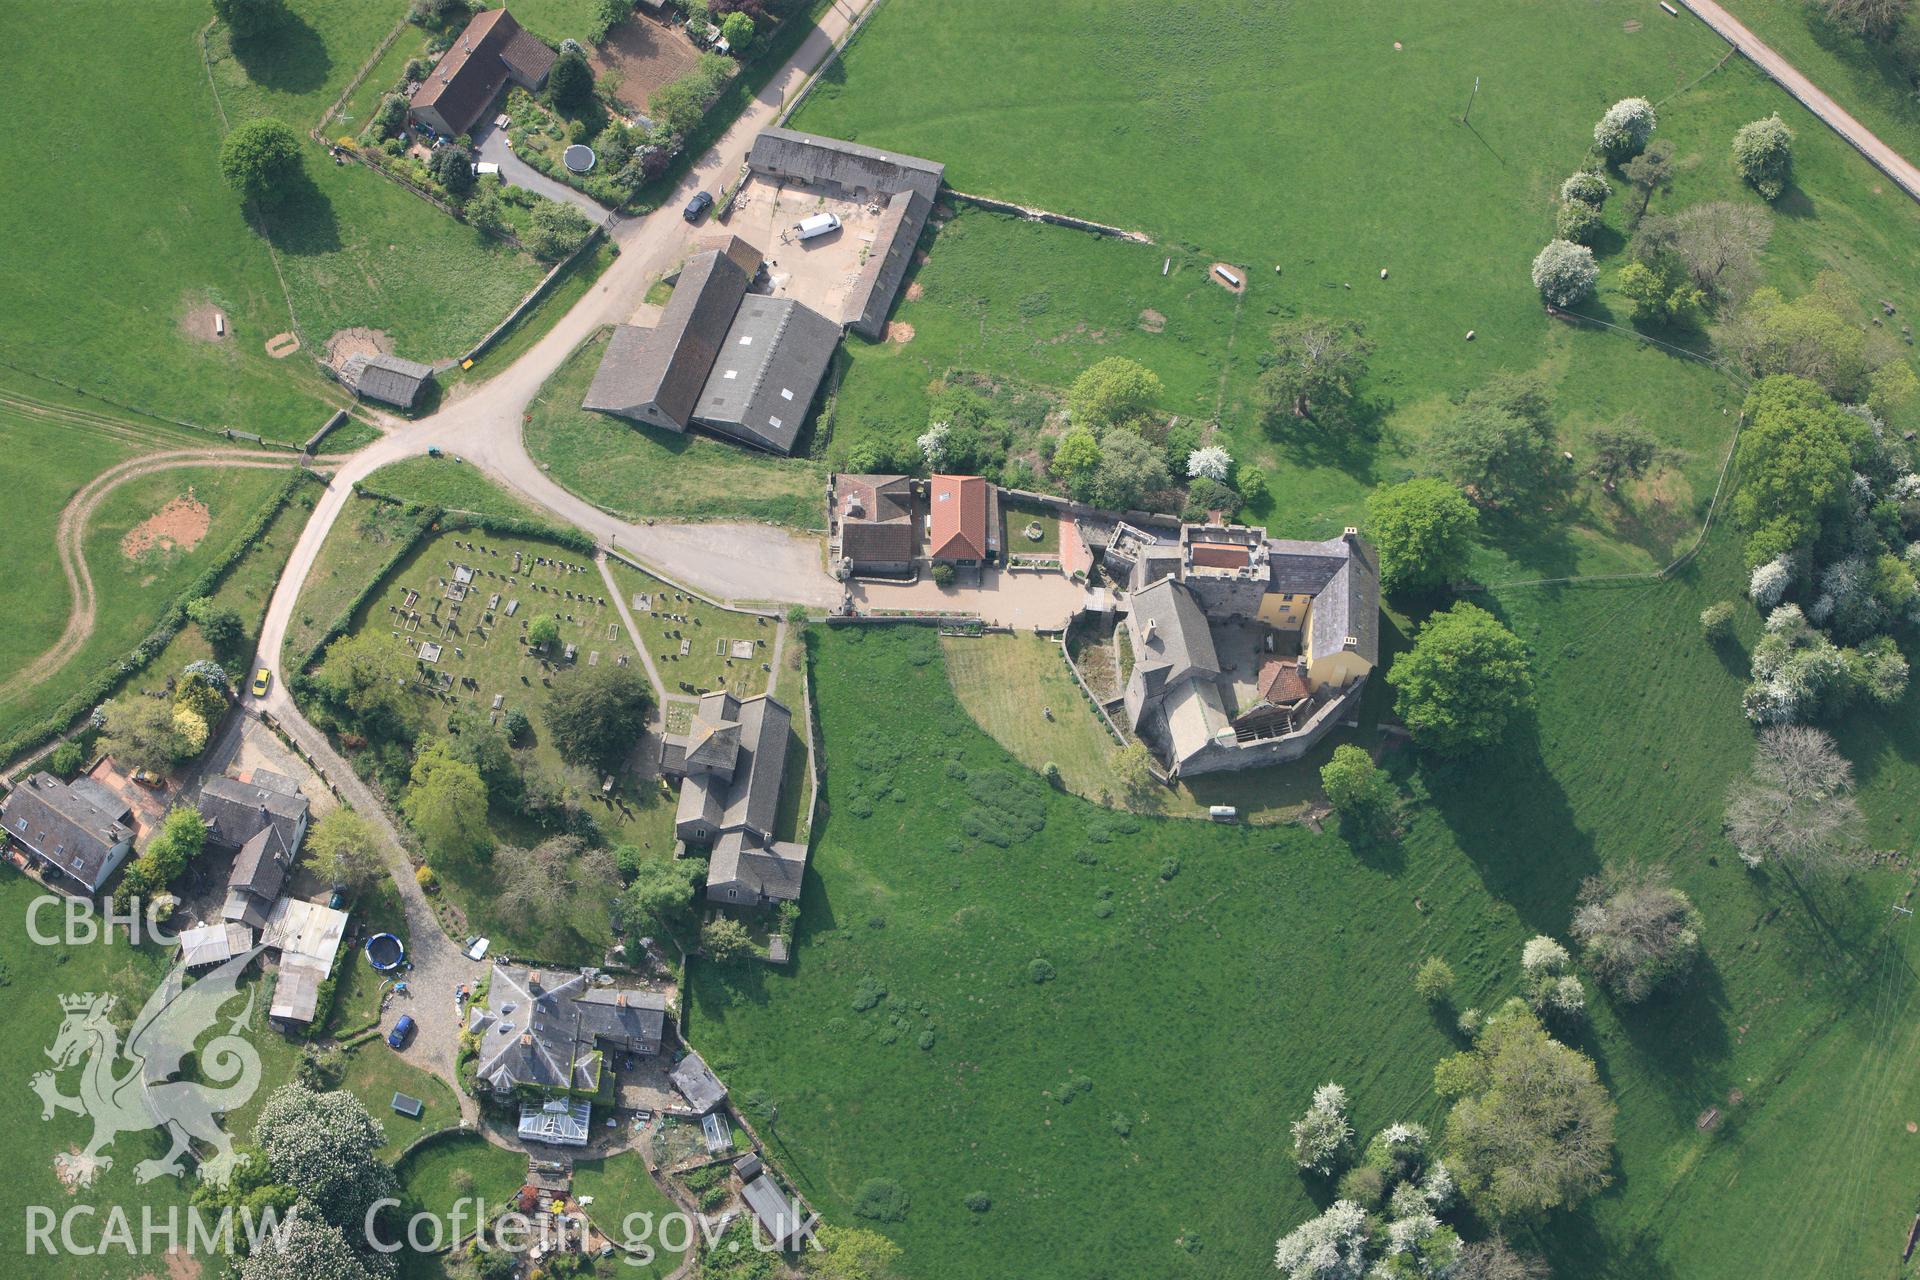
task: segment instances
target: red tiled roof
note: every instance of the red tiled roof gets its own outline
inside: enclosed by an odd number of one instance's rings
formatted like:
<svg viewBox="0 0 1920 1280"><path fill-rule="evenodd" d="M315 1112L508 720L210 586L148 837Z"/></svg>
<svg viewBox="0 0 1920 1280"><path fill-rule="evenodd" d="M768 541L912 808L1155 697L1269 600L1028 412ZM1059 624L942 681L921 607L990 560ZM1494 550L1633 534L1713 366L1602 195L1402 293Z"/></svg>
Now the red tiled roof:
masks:
<svg viewBox="0 0 1920 1280"><path fill-rule="evenodd" d="M987 553L988 485L984 477L936 475L931 478L930 506L931 516L930 556L935 559L984 559Z"/></svg>
<svg viewBox="0 0 1920 1280"><path fill-rule="evenodd" d="M1250 548L1239 544L1195 541L1191 545L1191 559L1196 566L1224 569L1245 569L1250 564Z"/></svg>
<svg viewBox="0 0 1920 1280"><path fill-rule="evenodd" d="M1290 661L1268 660L1261 668L1257 682L1258 690L1262 699L1271 703L1286 705L1308 696L1310 691L1300 673L1298 663Z"/></svg>

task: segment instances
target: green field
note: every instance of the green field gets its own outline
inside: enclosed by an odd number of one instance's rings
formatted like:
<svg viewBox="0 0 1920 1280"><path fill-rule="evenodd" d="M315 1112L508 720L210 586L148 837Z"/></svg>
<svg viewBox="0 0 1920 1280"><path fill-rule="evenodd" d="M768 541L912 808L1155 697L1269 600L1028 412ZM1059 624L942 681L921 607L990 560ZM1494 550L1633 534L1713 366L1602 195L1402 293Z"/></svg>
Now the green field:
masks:
<svg viewBox="0 0 1920 1280"><path fill-rule="evenodd" d="M1500 370L1537 370L1554 389L1563 444L1579 458L1588 432L1632 412L1674 452L1664 474L1616 500L1585 485L1574 516L1514 531L1475 565L1487 580L1663 565L1696 529L1723 456L1739 391L1711 370L1611 333L1572 329L1543 317L1526 265L1550 234L1557 184L1579 163L1605 104L1634 92L1661 100L1712 69L1725 46L1701 26L1622 2L1519 10L1481 2L1417 11L1382 3L1264 6L1070 2L1038 7L994 0L960 6L892 0L796 118L796 126L943 160L951 186L1142 229L1155 245L1119 244L976 212L961 212L934 235L915 278L925 296L898 304L912 341L852 347L827 454L837 464L860 439L907 440L926 422L928 384L957 371L1055 388L1108 354L1139 358L1165 380L1167 412L1221 422L1236 460L1264 467L1272 500L1252 513L1280 534L1324 536L1353 521L1366 490L1422 469L1425 434L1458 396ZM1821 269L1839 270L1862 302L1902 295L1920 267L1920 209L1749 67L1736 60L1661 106L1661 134L1679 146L1679 177L1655 211L1716 199L1748 200L1724 158L1735 128L1777 109L1798 128L1798 194L1783 202L1763 265L1776 284L1797 292ZM1387 410L1378 444L1330 442L1300 431L1269 437L1250 401L1271 326L1301 312L1361 320L1378 346L1370 392ZM1246 269L1249 291L1237 298L1206 279L1215 260ZM1591 312L1625 322L1620 300L1604 291ZM1476 75L1483 81L1468 129L1456 122ZM983 103L973 68L992 61L995 90ZM1608 207L1615 234L1633 201L1624 195Z"/></svg>
<svg viewBox="0 0 1920 1280"><path fill-rule="evenodd" d="M1274 1237L1314 1209L1287 1156L1283 1124L1326 1078L1349 1086L1362 1132L1400 1118L1439 1121L1429 1070L1453 1038L1411 993L1411 971L1425 954L1444 955L1462 975L1459 1003L1489 1006L1515 989L1519 943L1534 931L1565 932L1577 883L1601 864L1634 857L1667 861L1705 914L1708 967L1687 990L1626 1015L1599 999L1581 1043L1622 1105L1617 1185L1581 1213L1558 1215L1539 1236L1559 1276L1874 1275L1911 1217L1906 1119L1920 1104L1907 935L1887 933L1885 904L1910 877L1878 872L1801 897L1781 881L1744 872L1717 835L1719 796L1751 748L1737 700L1743 675L1697 640L1694 617L1734 566L1732 546L1718 539L1694 579L1650 586L1504 593L1492 602L1532 647L1541 680L1538 725L1488 757L1452 771L1389 756L1419 804L1401 845L1366 854L1296 828L1235 828L1111 814L1044 788L970 723L951 695L935 638L917 629L822 634L813 666L825 734L829 816L815 846L794 969L733 988L696 968L690 1033L740 1096L780 1103L778 1155L832 1221L869 1177L898 1181L914 1199L906 1222L884 1228L908 1249L909 1276L1263 1275ZM1843 740L1862 775L1875 846L1904 845L1899 823L1917 778L1912 696L1896 715L1860 717ZM1045 829L1004 851L967 834L1026 785L1043 809ZM1036 986L1025 968L1037 956L1056 966L1058 979ZM960 1204L975 1189L994 1200L984 1218ZM1093 1087L1063 1106L1060 1086L1083 1076ZM876 1008L857 1012L861 987L888 991ZM1714 1104L1727 1115L1708 1133L1693 1121ZM913 722L911 739L877 726Z"/></svg>
<svg viewBox="0 0 1920 1280"><path fill-rule="evenodd" d="M49 677L0 691L0 738L44 716L145 638L184 588L226 553L286 478L284 469L195 465L133 476L111 490L96 510L83 538L83 551L94 585L96 609L92 631L75 653ZM33 624L33 643L21 641L12 653L11 669L17 671L40 656L61 635L74 599L52 564L23 610ZM191 547L156 546L130 557L123 540L167 505L189 496L205 508L205 530ZM51 530L43 518L19 529L24 557L54 563ZM81 442L89 439L77 432L65 433L75 452L56 451L52 458L60 465L86 466L108 458ZM51 492L63 506L68 495L55 489ZM266 568L276 576L279 560Z"/></svg>
<svg viewBox="0 0 1920 1280"><path fill-rule="evenodd" d="M700 434L674 434L579 408L607 342L603 334L584 343L552 377L530 407L524 437L529 453L568 489L628 519L657 518L700 520L752 519L810 529L823 526L825 472L811 460L779 458Z"/></svg>
<svg viewBox="0 0 1920 1280"><path fill-rule="evenodd" d="M447 458L420 456L389 464L373 472L361 484L365 490L453 510L508 517L537 518L540 513L490 481L473 466Z"/></svg>
<svg viewBox="0 0 1920 1280"><path fill-rule="evenodd" d="M297 666L347 607L410 542L418 528L418 516L399 504L358 496L350 497L327 537L302 587L296 612L290 620L281 659Z"/></svg>

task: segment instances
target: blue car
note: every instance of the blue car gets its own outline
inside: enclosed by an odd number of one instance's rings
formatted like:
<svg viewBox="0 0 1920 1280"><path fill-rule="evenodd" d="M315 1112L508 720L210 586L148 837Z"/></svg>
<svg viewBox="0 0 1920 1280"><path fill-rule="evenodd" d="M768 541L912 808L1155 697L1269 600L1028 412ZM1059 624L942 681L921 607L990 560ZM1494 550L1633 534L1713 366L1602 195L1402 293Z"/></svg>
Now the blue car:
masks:
<svg viewBox="0 0 1920 1280"><path fill-rule="evenodd" d="M417 1026L414 1020L410 1015L402 1014L387 1037L387 1042L391 1048L398 1050L402 1048Z"/></svg>

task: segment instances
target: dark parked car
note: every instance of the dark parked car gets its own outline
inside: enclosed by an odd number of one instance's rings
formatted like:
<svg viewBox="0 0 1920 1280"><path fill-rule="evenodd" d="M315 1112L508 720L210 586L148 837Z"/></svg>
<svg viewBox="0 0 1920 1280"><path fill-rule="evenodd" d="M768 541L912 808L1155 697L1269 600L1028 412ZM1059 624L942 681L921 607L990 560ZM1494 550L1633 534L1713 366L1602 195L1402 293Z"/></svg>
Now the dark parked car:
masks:
<svg viewBox="0 0 1920 1280"><path fill-rule="evenodd" d="M697 193L689 202L682 213L688 223L697 223L701 217L714 203L714 197L708 192L703 190Z"/></svg>
<svg viewBox="0 0 1920 1280"><path fill-rule="evenodd" d="M410 1015L402 1014L387 1037L387 1041L390 1047L396 1050L402 1049L416 1027L416 1023Z"/></svg>

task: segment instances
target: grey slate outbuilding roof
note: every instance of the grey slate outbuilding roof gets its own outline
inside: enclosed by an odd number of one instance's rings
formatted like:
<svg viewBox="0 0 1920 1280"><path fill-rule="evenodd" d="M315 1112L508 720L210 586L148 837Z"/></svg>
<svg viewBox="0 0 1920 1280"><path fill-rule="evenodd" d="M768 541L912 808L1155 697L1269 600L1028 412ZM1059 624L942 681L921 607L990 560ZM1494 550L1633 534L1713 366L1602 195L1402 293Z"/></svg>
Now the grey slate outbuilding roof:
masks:
<svg viewBox="0 0 1920 1280"><path fill-rule="evenodd" d="M126 821L130 807L103 787L68 785L44 770L33 775L10 794L0 816L7 834L94 891L130 849L135 834Z"/></svg>
<svg viewBox="0 0 1920 1280"><path fill-rule="evenodd" d="M771 838L777 816L791 722L790 710L768 694L741 701L722 691L704 696L697 715L718 725L738 724L738 745L731 768L722 773L689 772L682 784L676 824L704 821L718 833L748 831L763 841Z"/></svg>
<svg viewBox="0 0 1920 1280"><path fill-rule="evenodd" d="M746 833L735 831L722 835L712 847L707 880L710 897L716 896L714 891L730 888L753 895L753 901L799 901L807 858L807 845L777 840L761 845Z"/></svg>
<svg viewBox="0 0 1920 1280"><path fill-rule="evenodd" d="M341 382L359 396L407 409L414 407L425 384L434 374L431 366L385 354L349 356L340 369Z"/></svg>
<svg viewBox="0 0 1920 1280"><path fill-rule="evenodd" d="M781 128L762 129L749 152L748 165L753 171L810 184L828 185L867 195L891 195L906 188L914 190L931 202L937 195L945 169L940 163L842 140Z"/></svg>
<svg viewBox="0 0 1920 1280"><path fill-rule="evenodd" d="M1157 666L1167 668L1163 683L1172 684L1190 671L1211 677L1222 672L1206 617L1188 589L1174 578L1163 578L1133 593L1131 600L1131 630L1138 664L1149 671Z"/></svg>
<svg viewBox="0 0 1920 1280"><path fill-rule="evenodd" d="M1268 539L1271 591L1312 594L1310 625L1312 650L1317 655L1340 651L1351 636L1356 652L1371 665L1377 665L1379 648L1379 572L1376 552L1355 532L1320 542Z"/></svg>
<svg viewBox="0 0 1920 1280"><path fill-rule="evenodd" d="M264 928L270 911L284 884L293 859L293 851L288 848L277 827L270 823L263 826L244 843L235 858L229 877L227 894L222 911L223 920L241 922L255 929Z"/></svg>
<svg viewBox="0 0 1920 1280"><path fill-rule="evenodd" d="M684 431L691 422L705 382L752 277L734 258L719 250L709 250L689 259L657 324L650 329L622 326L617 328L582 405L586 408Z"/></svg>
<svg viewBox="0 0 1920 1280"><path fill-rule="evenodd" d="M701 425L778 453L789 454L842 335L839 325L793 299L748 295L740 304L713 362L692 418Z"/></svg>
<svg viewBox="0 0 1920 1280"><path fill-rule="evenodd" d="M697 1114L705 1114L725 1100L727 1093L725 1086L706 1064L699 1054L690 1052L669 1073L672 1081Z"/></svg>
<svg viewBox="0 0 1920 1280"><path fill-rule="evenodd" d="M932 200L917 190L905 190L889 198L876 230L874 247L853 284L843 305L841 319L849 328L867 338L876 340L884 336L887 315L900 289L933 206Z"/></svg>

